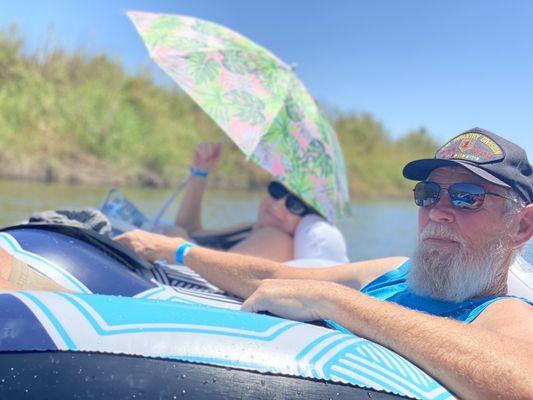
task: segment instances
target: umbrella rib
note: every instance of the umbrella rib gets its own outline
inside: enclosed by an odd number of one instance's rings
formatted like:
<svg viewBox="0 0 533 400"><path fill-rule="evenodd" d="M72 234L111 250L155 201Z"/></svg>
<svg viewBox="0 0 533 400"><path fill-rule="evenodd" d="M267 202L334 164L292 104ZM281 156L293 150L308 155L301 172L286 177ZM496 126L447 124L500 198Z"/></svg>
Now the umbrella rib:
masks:
<svg viewBox="0 0 533 400"><path fill-rule="evenodd" d="M259 54L250 49L245 49L233 46L224 46L207 46L200 49L196 49L192 52L190 50L180 49L175 49L178 53L180 57L185 58L192 53L197 54L198 53L218 53L222 51L231 51L247 53L255 55ZM276 66L288 72L292 72L292 68L288 65L272 54L265 50L263 51L267 54L265 56L261 55L261 58L268 59L268 57L271 57L279 64ZM159 50L159 46L156 46L148 49L150 54L153 56L157 56L157 51Z"/></svg>

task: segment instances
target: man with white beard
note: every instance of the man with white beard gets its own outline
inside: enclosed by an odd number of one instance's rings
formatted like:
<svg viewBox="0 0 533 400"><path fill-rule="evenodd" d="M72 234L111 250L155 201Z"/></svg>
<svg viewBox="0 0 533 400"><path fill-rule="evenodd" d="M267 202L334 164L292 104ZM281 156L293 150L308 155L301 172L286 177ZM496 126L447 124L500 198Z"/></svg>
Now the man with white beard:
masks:
<svg viewBox="0 0 533 400"><path fill-rule="evenodd" d="M434 158L412 161L402 170L406 178L419 181L414 188L415 203L419 206L419 243L412 259L397 257L360 262L324 269L298 269L266 260L204 249L178 238L167 238L141 231L130 232L116 239L151 260L163 258L185 264L219 287L246 299L241 309L254 312L267 311L286 318L301 320L327 320L341 330L348 330L386 346L414 362L461 398L478 399L533 399L533 307L525 301L506 295L508 270L516 255L533 234L533 179L531 166L523 149L495 134L479 128L474 128L455 137L438 150Z"/></svg>
<svg viewBox="0 0 533 400"><path fill-rule="evenodd" d="M459 303L471 298L497 296L506 295L507 266L511 264L517 252L506 253L506 237L511 219L505 213L502 228L487 233L479 243L464 238L455 225L431 218L421 227L418 244L411 259L409 273L407 277L408 287L416 294L442 300ZM428 177L428 181L439 181L451 176L455 177L465 175L465 180L472 181L471 174L460 167L442 167L430 173Z"/></svg>

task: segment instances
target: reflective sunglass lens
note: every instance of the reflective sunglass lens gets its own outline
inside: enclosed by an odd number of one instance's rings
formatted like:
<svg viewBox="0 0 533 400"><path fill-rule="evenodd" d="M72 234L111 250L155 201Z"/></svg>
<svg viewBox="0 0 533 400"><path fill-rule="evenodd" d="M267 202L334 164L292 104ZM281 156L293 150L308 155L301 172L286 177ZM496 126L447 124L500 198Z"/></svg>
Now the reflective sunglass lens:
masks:
<svg viewBox="0 0 533 400"><path fill-rule="evenodd" d="M268 186L268 191L271 197L278 200L286 196L288 192L286 188L281 184L277 182L271 182Z"/></svg>
<svg viewBox="0 0 533 400"><path fill-rule="evenodd" d="M440 187L438 184L431 182L420 182L415 185L414 192L414 196L415 204L420 207L426 207L431 206L437 202L439 198L440 191Z"/></svg>
<svg viewBox="0 0 533 400"><path fill-rule="evenodd" d="M292 195L289 195L286 200L286 208L293 214L299 216L304 216L307 212L307 207L301 200L296 197Z"/></svg>
<svg viewBox="0 0 533 400"><path fill-rule="evenodd" d="M451 185L448 189L448 192L451 200L454 205L461 208L473 210L478 209L481 207L484 201L485 191L483 187L478 185L465 183L459 183Z"/></svg>

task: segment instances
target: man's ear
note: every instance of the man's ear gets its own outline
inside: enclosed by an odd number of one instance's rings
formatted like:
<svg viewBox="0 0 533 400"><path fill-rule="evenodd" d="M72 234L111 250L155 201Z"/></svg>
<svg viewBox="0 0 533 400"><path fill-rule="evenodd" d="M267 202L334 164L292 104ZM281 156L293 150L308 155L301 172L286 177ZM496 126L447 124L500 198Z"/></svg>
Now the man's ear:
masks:
<svg viewBox="0 0 533 400"><path fill-rule="evenodd" d="M519 219L517 229L511 233L511 243L513 248L517 248L521 246L527 242L533 235L533 204L529 204L520 211L517 217Z"/></svg>

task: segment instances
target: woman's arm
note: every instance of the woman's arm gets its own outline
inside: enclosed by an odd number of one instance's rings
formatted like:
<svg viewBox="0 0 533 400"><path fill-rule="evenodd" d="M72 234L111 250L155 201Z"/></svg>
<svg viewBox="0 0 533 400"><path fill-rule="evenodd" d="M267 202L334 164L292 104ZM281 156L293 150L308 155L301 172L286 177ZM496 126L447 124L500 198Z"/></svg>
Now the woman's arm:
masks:
<svg viewBox="0 0 533 400"><path fill-rule="evenodd" d="M221 153L221 143L205 142L197 145L195 149L192 168L200 173L193 173L187 185L184 196L175 220L175 225L185 229L190 235L197 231L202 230L201 213L201 206L207 182L207 176L200 176L201 173L209 173L217 164Z"/></svg>

